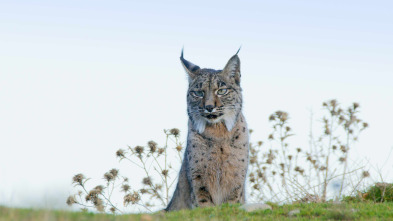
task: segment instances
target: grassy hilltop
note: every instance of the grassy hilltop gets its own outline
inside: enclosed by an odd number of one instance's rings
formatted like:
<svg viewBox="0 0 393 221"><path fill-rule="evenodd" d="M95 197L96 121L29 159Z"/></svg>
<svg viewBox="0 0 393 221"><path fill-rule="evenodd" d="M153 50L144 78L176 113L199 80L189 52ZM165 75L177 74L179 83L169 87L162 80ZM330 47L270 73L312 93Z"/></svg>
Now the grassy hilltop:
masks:
<svg viewBox="0 0 393 221"><path fill-rule="evenodd" d="M393 220L393 203L346 203L335 205L336 204L321 203L319 204L298 204L279 206L273 204L273 210L250 212L246 212L240 209L238 205L225 205L217 207L189 210L166 213L159 212L151 214L137 214L121 215L99 214L84 212L53 211L49 210L16 209L12 208L0 207L0 221L12 221L16 220L31 221L45 221L58 220L67 221L71 220L86 221L104 221L111 220L115 221L142 220L146 221L155 220L251 220L320 220ZM289 211L299 209L300 213L293 215L289 215Z"/></svg>

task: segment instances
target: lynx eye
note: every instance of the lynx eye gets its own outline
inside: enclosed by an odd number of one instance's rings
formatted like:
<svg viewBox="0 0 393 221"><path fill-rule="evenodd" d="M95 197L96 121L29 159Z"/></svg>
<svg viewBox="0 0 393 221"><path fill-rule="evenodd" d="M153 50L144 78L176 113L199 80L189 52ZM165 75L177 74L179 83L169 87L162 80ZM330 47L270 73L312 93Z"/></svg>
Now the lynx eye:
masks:
<svg viewBox="0 0 393 221"><path fill-rule="evenodd" d="M202 91L192 91L191 94L196 97L203 97L204 96L204 92Z"/></svg>
<svg viewBox="0 0 393 221"><path fill-rule="evenodd" d="M223 95L227 94L228 90L229 89L224 89L226 88L217 90L216 94L217 92L217 95Z"/></svg>

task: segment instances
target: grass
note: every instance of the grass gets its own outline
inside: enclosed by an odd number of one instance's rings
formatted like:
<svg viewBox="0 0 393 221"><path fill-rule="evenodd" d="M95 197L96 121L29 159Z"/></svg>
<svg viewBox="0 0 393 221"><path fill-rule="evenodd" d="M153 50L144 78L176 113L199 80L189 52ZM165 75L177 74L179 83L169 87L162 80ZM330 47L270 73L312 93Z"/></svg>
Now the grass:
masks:
<svg viewBox="0 0 393 221"><path fill-rule="evenodd" d="M104 221L142 220L146 221L159 220L255 220L324 220L393 220L393 203L345 203L336 205L327 203L321 203L317 204L296 204L279 206L277 205L272 205L273 211L268 210L266 211L246 212L240 209L238 205L223 205L218 207L204 208L166 213L160 212L149 214L134 214L122 215L100 214L85 212L54 211L48 210L18 209L14 208L0 207L0 221L9 221L13 220L30 221L49 221L54 220L67 221L71 220L86 221ZM292 217L288 216L289 211L299 209L300 213Z"/></svg>

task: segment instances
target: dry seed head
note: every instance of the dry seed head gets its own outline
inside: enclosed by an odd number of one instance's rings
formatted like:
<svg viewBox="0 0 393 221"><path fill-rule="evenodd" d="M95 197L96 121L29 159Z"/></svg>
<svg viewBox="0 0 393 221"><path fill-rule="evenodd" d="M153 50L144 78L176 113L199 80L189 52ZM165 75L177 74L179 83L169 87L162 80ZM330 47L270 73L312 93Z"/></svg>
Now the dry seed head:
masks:
<svg viewBox="0 0 393 221"><path fill-rule="evenodd" d="M290 155L288 157L289 161L291 161L293 157L294 156Z"/></svg>
<svg viewBox="0 0 393 221"><path fill-rule="evenodd" d="M117 157L124 158L125 156L125 151L122 149L120 149L116 151L116 155Z"/></svg>
<svg viewBox="0 0 393 221"><path fill-rule="evenodd" d="M78 185L83 185L83 180L84 182L85 177L84 175L80 173L81 174L76 174L73 178L73 183L80 184Z"/></svg>
<svg viewBox="0 0 393 221"><path fill-rule="evenodd" d="M97 197L93 202L94 205L97 206L103 205L103 200L102 199Z"/></svg>
<svg viewBox="0 0 393 221"><path fill-rule="evenodd" d="M123 182L128 182L130 180L126 177L123 177Z"/></svg>
<svg viewBox="0 0 393 221"><path fill-rule="evenodd" d="M95 207L97 210L97 211L101 212L105 212L105 208L103 204L102 205L102 200L100 199L96 199L100 202L96 204L98 205L95 205Z"/></svg>
<svg viewBox="0 0 393 221"><path fill-rule="evenodd" d="M128 192L130 190L130 186L127 184L123 184L121 187L123 192Z"/></svg>
<svg viewBox="0 0 393 221"><path fill-rule="evenodd" d="M268 137L269 140L273 140L274 138L273 134L270 134Z"/></svg>
<svg viewBox="0 0 393 221"><path fill-rule="evenodd" d="M96 204L97 202L97 200L99 192L97 190L93 189L91 190L90 190L88 194L85 196L85 200L88 202L89 201L93 202L93 204Z"/></svg>
<svg viewBox="0 0 393 221"><path fill-rule="evenodd" d="M301 148L298 148L296 149L298 153L301 152Z"/></svg>
<svg viewBox="0 0 393 221"><path fill-rule="evenodd" d="M99 191L93 188L93 189L89 191L89 192L86 196L86 201L88 201L88 199L92 201L94 201L94 199L98 197Z"/></svg>
<svg viewBox="0 0 393 221"><path fill-rule="evenodd" d="M343 144L342 146L341 144L340 149L343 153L347 152L347 150L345 146Z"/></svg>
<svg viewBox="0 0 393 221"><path fill-rule="evenodd" d="M341 124L343 122L344 122L345 119L344 116L340 116L338 119L338 123Z"/></svg>
<svg viewBox="0 0 393 221"><path fill-rule="evenodd" d="M69 196L66 201L66 202L68 206L72 206L73 204L77 203L77 202L74 196Z"/></svg>
<svg viewBox="0 0 393 221"><path fill-rule="evenodd" d="M330 135L331 133L330 129L326 126L328 125L326 125L325 130L326 131L324 131L326 135Z"/></svg>
<svg viewBox="0 0 393 221"><path fill-rule="evenodd" d="M143 177L142 183L145 185L152 185L152 182L150 177L145 177L144 179Z"/></svg>
<svg viewBox="0 0 393 221"><path fill-rule="evenodd" d="M332 147L333 150L336 150L337 148L336 144L335 146L334 144Z"/></svg>
<svg viewBox="0 0 393 221"><path fill-rule="evenodd" d="M286 121L288 118L288 113L284 112L282 114L281 120L282 118L282 121Z"/></svg>
<svg viewBox="0 0 393 221"><path fill-rule="evenodd" d="M168 174L168 170L162 170L162 175L164 175L166 177Z"/></svg>
<svg viewBox="0 0 393 221"><path fill-rule="evenodd" d="M269 121L274 121L275 119L275 117L273 113L271 116L270 114Z"/></svg>
<svg viewBox="0 0 393 221"><path fill-rule="evenodd" d="M96 186L93 190L97 193L95 194L102 194L102 193L104 189L105 188L101 185Z"/></svg>
<svg viewBox="0 0 393 221"><path fill-rule="evenodd" d="M296 166L294 170L299 173L302 174L304 173L304 169L302 169L298 166Z"/></svg>
<svg viewBox="0 0 393 221"><path fill-rule="evenodd" d="M85 198L85 199L87 202L91 200L92 199L92 195L90 193L86 195Z"/></svg>
<svg viewBox="0 0 393 221"><path fill-rule="evenodd" d="M326 167L325 166L321 166L319 169L322 171L326 170Z"/></svg>
<svg viewBox="0 0 393 221"><path fill-rule="evenodd" d="M252 164L256 163L257 159L257 157L256 156L252 156L251 158L250 156L250 164Z"/></svg>
<svg viewBox="0 0 393 221"><path fill-rule="evenodd" d="M148 192L148 190L144 189L140 189L141 194L149 193Z"/></svg>
<svg viewBox="0 0 393 221"><path fill-rule="evenodd" d="M115 213L116 211L117 210L113 207L111 207L110 210L110 212Z"/></svg>
<svg viewBox="0 0 393 221"><path fill-rule="evenodd" d="M135 190L132 194L128 194L124 196L124 205L126 206L131 203L132 204L134 204L138 202L139 200L140 202L140 196Z"/></svg>
<svg viewBox="0 0 393 221"><path fill-rule="evenodd" d="M257 145L258 143L258 146L262 146L263 142L262 141L258 141Z"/></svg>
<svg viewBox="0 0 393 221"><path fill-rule="evenodd" d="M161 190L163 186L160 184L156 184L155 187L156 189Z"/></svg>
<svg viewBox="0 0 393 221"><path fill-rule="evenodd" d="M150 153L154 153L157 149L157 143L153 141L149 141L148 144L149 149L150 147Z"/></svg>
<svg viewBox="0 0 393 221"><path fill-rule="evenodd" d="M272 151L270 148L268 155L268 157L274 159L275 158L275 154L274 156L275 152L277 154L278 153L277 150Z"/></svg>
<svg viewBox="0 0 393 221"><path fill-rule="evenodd" d="M170 130L170 133L176 137L179 136L180 132L180 130L176 128L174 128Z"/></svg>
<svg viewBox="0 0 393 221"><path fill-rule="evenodd" d="M350 121L346 121L346 123L344 125L345 129L348 129L350 127L351 123Z"/></svg>
<svg viewBox="0 0 393 221"><path fill-rule="evenodd" d="M252 134L253 132L253 130L251 129L249 129L249 134Z"/></svg>
<svg viewBox="0 0 393 221"><path fill-rule="evenodd" d="M345 162L346 160L346 158L344 157L340 157L339 160L341 163Z"/></svg>
<svg viewBox="0 0 393 221"><path fill-rule="evenodd" d="M163 148L159 148L158 151L159 156L160 155L165 152L165 149Z"/></svg>
<svg viewBox="0 0 393 221"><path fill-rule="evenodd" d="M142 146L136 146L134 149L137 154L140 155L143 153L144 149Z"/></svg>
<svg viewBox="0 0 393 221"><path fill-rule="evenodd" d="M287 132L288 132L292 129L288 126L285 127L287 128L285 128Z"/></svg>
<svg viewBox="0 0 393 221"><path fill-rule="evenodd" d="M113 180L114 180L115 177L114 177L112 173L108 172L104 174L104 179L108 181L106 182L109 182Z"/></svg>
<svg viewBox="0 0 393 221"><path fill-rule="evenodd" d="M255 182L255 178L254 177L250 177L250 182L253 183Z"/></svg>
<svg viewBox="0 0 393 221"><path fill-rule="evenodd" d="M179 152L181 152L183 148L181 145L177 145L179 146L176 146L176 150Z"/></svg>
<svg viewBox="0 0 393 221"><path fill-rule="evenodd" d="M355 102L354 104L353 102L353 108L356 109L359 107L359 104Z"/></svg>
<svg viewBox="0 0 393 221"><path fill-rule="evenodd" d="M362 177L365 178L369 177L370 175L371 174L367 171L363 171L362 173Z"/></svg>
<svg viewBox="0 0 393 221"><path fill-rule="evenodd" d="M112 174L114 178L117 178L118 174L118 172L119 170L114 168L112 169L108 172Z"/></svg>
<svg viewBox="0 0 393 221"><path fill-rule="evenodd" d="M272 171L272 175L276 175L276 171Z"/></svg>
<svg viewBox="0 0 393 221"><path fill-rule="evenodd" d="M337 103L338 102L334 99L330 101L330 105L333 107L336 107Z"/></svg>
<svg viewBox="0 0 393 221"><path fill-rule="evenodd" d="M364 122L363 125L364 128L367 128L368 127L368 123Z"/></svg>
<svg viewBox="0 0 393 221"><path fill-rule="evenodd" d="M281 122L285 122L288 118L288 113L281 111L277 111L276 114L280 120Z"/></svg>

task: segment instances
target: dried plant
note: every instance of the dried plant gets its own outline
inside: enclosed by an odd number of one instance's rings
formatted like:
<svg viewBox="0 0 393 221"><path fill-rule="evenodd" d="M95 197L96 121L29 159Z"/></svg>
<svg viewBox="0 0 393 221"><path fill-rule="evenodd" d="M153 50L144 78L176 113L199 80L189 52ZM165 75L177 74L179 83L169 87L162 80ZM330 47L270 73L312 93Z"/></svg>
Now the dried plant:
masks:
<svg viewBox="0 0 393 221"><path fill-rule="evenodd" d="M269 201L277 203L300 202L324 202L334 198L341 199L344 194L354 194L360 189L361 185L371 175L362 162L350 161L350 153L361 132L368 127L368 124L359 118L359 104L355 103L344 110L336 100L332 100L323 103L323 109L326 113L322 120L322 130L315 140L312 126L310 127L309 148L304 148L291 145L289 140L295 135L289 123L290 119L288 113L281 111L274 112L269 118L273 131L267 136L267 141L250 142L249 173L247 180L249 189L249 201ZM184 148L180 140L180 131L176 128L164 131L166 138L164 146L159 146L155 141L149 141L146 146L140 146L130 147L116 151L116 157L122 162L128 162L132 164L133 168L137 168L145 174L141 178L142 188L134 189L129 185L128 178L120 176L119 170L111 169L102 176L106 185L100 185L88 190L86 186L88 180L83 174L78 174L73 177L73 184L79 189L77 193L69 197L66 201L68 205L76 204L85 210L94 209L100 212L122 213L127 207L142 207L146 210L151 211L155 208L163 208L169 203L170 195L176 182L179 168L173 168L169 162L175 155L180 166L182 159ZM111 201L112 195L115 190L123 195L123 203L119 206ZM336 187L336 194L328 193L329 186ZM250 130L250 135L254 131Z"/></svg>
<svg viewBox="0 0 393 221"><path fill-rule="evenodd" d="M97 186L88 191L86 187L86 183L89 179L85 178L84 174L78 174L73 177L73 183L79 190L77 194L69 196L66 202L70 206L74 204L79 205L83 210L94 209L100 212L124 213L111 199L114 189L123 194L123 207L133 206L136 207L142 207L149 211L156 206L165 207L168 203L170 198L169 194L177 178L178 171L174 169L169 162L169 155L176 154L180 164L182 160L183 150L183 146L180 140L180 130L175 128L170 130L164 130L166 137L165 145L161 147L155 141L149 141L146 146L140 146L130 147L116 151L116 157L121 161L126 161L131 163L135 169L135 167L140 169L145 175L141 180L143 187L137 190L131 188L128 178L122 176L122 181L119 185L120 175L118 169L112 169L104 174L103 177L106 182L105 186ZM171 143L173 147L168 146Z"/></svg>
<svg viewBox="0 0 393 221"><path fill-rule="evenodd" d="M336 199L341 199L343 194L352 192L359 187L362 182L370 176L369 172L364 169L364 165L358 165L359 163L351 162L351 166L356 168L349 169L350 150L358 139L360 132L367 128L368 124L364 122L358 117L359 109L359 104L355 103L344 111L336 100L331 100L322 104L326 114L321 121L323 122L321 135L315 141L312 131L310 127L310 145L308 149L290 146L289 141L290 137L294 135L290 126L288 113L281 111L277 111L269 117L273 129L272 133L268 135L268 145L262 145L265 143L260 141L256 144L250 143L250 168L249 179L251 190L251 198L256 201L291 202L324 202L329 199L333 199L334 194L328 194L328 187L334 180L338 185ZM345 187L352 183L352 190Z"/></svg>

